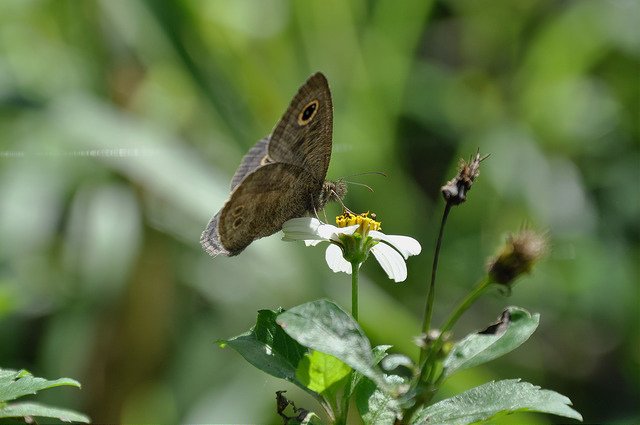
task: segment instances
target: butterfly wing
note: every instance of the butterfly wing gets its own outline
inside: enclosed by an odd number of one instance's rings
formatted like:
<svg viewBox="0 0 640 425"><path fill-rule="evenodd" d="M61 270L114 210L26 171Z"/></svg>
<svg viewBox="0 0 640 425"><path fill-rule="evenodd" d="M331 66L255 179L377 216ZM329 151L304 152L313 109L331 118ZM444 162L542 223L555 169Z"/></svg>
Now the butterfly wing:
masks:
<svg viewBox="0 0 640 425"><path fill-rule="evenodd" d="M275 162L281 162L296 165L306 170L319 180L324 181L330 160L332 145L333 110L330 90L325 76L321 73L315 73L300 88L272 133L268 146L269 157Z"/></svg>
<svg viewBox="0 0 640 425"><path fill-rule="evenodd" d="M220 217L220 212L218 212L209 222L201 236L200 241L202 248L209 254L214 257L220 254L227 256L230 255L229 251L222 245L218 231L218 225Z"/></svg>
<svg viewBox="0 0 640 425"><path fill-rule="evenodd" d="M285 221L300 216L313 209L314 200L321 192L331 156L333 119L332 101L328 83L323 74L317 72L307 80L299 90L271 135L258 141L244 157L231 182L231 196L221 211L211 219L201 237L201 246L211 255L237 255L254 240L270 235L280 230Z"/></svg>
<svg viewBox="0 0 640 425"><path fill-rule="evenodd" d="M253 241L272 234L280 230L284 222L292 218L304 215L310 208L313 194L321 190L322 182L317 180L304 169L293 164L279 163L272 163L260 167L246 176L233 192L224 207L210 222L201 239L202 247L212 255L237 255Z"/></svg>
<svg viewBox="0 0 640 425"><path fill-rule="evenodd" d="M243 180L246 175L257 169L260 165L264 165L264 161L268 151L269 137L267 136L256 143L247 153L243 158L231 181L231 191L233 191L238 184Z"/></svg>
<svg viewBox="0 0 640 425"><path fill-rule="evenodd" d="M267 155L268 147L269 137L267 136L256 143L244 156L231 181L231 192L235 189L245 177L259 167ZM220 217L220 211L211 219L202 234L200 241L203 248L206 252L215 257L220 254L228 256L230 254L221 243L218 231L218 225Z"/></svg>

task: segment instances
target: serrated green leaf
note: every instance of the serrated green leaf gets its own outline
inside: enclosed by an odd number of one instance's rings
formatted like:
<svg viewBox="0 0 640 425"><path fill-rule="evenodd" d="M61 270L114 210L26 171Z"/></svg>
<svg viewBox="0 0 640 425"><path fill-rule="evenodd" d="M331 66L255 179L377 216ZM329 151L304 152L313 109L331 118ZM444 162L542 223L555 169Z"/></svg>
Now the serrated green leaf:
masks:
<svg viewBox="0 0 640 425"><path fill-rule="evenodd" d="M351 371L351 368L335 357L331 355L317 351L311 353L306 355L300 362L296 371L296 378L310 389L320 394L335 394L336 388L340 383L344 383L346 378Z"/></svg>
<svg viewBox="0 0 640 425"><path fill-rule="evenodd" d="M0 418L16 418L29 416L34 417L40 417L55 418L67 422L75 422L90 423L89 417L71 410L52 407L35 403L15 403L0 407Z"/></svg>
<svg viewBox="0 0 640 425"><path fill-rule="evenodd" d="M19 371L4 369L0 369L0 402L10 401L25 395L33 394L41 390L59 386L70 386L81 387L80 383L70 378L64 378L53 380L49 380L42 378L35 377L27 371L23 370Z"/></svg>
<svg viewBox="0 0 640 425"><path fill-rule="evenodd" d="M393 425L401 411L401 407L399 401L387 393L381 391L377 388L376 384L364 377L355 391L356 398L355 399L357 408L365 425ZM387 376L387 380L393 384L398 384L402 383L402 379L396 376Z"/></svg>
<svg viewBox="0 0 640 425"><path fill-rule="evenodd" d="M296 379L296 370L299 363L308 350L285 333L275 320L280 311L262 310L258 312L256 324L250 331L231 339L218 341L221 346L228 345L239 353L250 363L257 368L275 377L287 380L307 390L306 386Z"/></svg>
<svg viewBox="0 0 640 425"><path fill-rule="evenodd" d="M494 332L472 334L457 342L443 363L445 376L449 376L458 371L476 366L490 361L510 352L525 342L535 330L539 323L539 314L532 315L526 310L516 307L509 307L503 314L500 323L487 329Z"/></svg>
<svg viewBox="0 0 640 425"><path fill-rule="evenodd" d="M582 421L582 416L576 411L570 407L571 403L570 399L554 391L545 390L526 382L521 382L517 379L490 382L424 408L417 413L411 423L415 425L427 423L431 425L461 425L487 420L499 414L521 412L536 412L547 413L574 419Z"/></svg>
<svg viewBox="0 0 640 425"><path fill-rule="evenodd" d="M332 355L363 375L368 377L379 386L386 387L382 371L376 366L370 343L357 322L347 313L334 303L326 299L322 299L297 306L280 314L277 318L277 322L285 332L302 345L318 351Z"/></svg>

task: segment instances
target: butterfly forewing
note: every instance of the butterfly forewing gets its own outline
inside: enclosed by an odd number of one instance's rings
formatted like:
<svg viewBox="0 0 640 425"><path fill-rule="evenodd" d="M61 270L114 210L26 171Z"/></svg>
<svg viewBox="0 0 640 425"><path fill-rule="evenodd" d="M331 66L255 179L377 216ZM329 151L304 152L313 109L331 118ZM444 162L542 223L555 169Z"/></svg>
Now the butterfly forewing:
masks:
<svg viewBox="0 0 640 425"><path fill-rule="evenodd" d="M319 180L324 180L326 175L330 159L332 146L333 110L331 96L327 81L323 74L317 72L307 80L292 100L286 112L273 130L269 144L269 156L276 162L283 162L297 165L307 170Z"/></svg>

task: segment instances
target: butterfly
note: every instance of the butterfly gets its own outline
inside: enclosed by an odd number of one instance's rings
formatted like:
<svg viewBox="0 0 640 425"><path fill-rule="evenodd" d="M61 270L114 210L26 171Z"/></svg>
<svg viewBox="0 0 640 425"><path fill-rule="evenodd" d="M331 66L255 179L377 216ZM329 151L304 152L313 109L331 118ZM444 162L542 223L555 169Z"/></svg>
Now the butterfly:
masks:
<svg viewBox="0 0 640 425"><path fill-rule="evenodd" d="M200 241L204 250L212 256L222 255L231 256L237 255L255 240L276 233L287 220L313 213L317 215L317 211L323 209L328 201L342 199L346 193L346 184L342 181L325 181L332 148L333 113L331 95L326 77L319 72L313 75L302 85L270 135L258 141L243 158L232 179L230 196L223 207L209 222L202 234Z"/></svg>

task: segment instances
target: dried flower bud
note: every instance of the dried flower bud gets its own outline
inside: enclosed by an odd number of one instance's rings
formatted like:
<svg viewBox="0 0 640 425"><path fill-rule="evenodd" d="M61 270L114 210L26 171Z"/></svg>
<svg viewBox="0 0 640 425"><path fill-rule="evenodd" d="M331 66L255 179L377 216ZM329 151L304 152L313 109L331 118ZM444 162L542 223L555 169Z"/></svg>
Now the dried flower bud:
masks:
<svg viewBox="0 0 640 425"><path fill-rule="evenodd" d="M442 186L441 191L446 202L453 205L458 205L466 201L466 194L471 188L474 181L479 175L479 169L480 163L490 155L487 155L481 158L479 150L474 158L470 158L469 162L461 160L459 165L458 174L444 186Z"/></svg>
<svg viewBox="0 0 640 425"><path fill-rule="evenodd" d="M282 394L286 392L286 390L285 390L279 390L281 391L276 391L276 400L277 414L284 418L288 418L284 413L285 409L292 403Z"/></svg>
<svg viewBox="0 0 640 425"><path fill-rule="evenodd" d="M544 235L538 234L531 230L524 230L518 233L510 235L499 253L493 258L489 259L488 271L489 275L494 282L505 285L510 285L518 277L524 273L529 273L536 262L545 254L547 246L547 240Z"/></svg>
<svg viewBox="0 0 640 425"><path fill-rule="evenodd" d="M301 408L296 408L294 402L287 399L283 394L287 390L276 391L276 400L277 414L282 417L285 424L289 423L290 420L294 419L298 422L295 423L310 423L307 418L310 413L307 409ZM289 416L284 413L288 406L292 406L292 409L295 416ZM313 413L310 414L315 416Z"/></svg>

